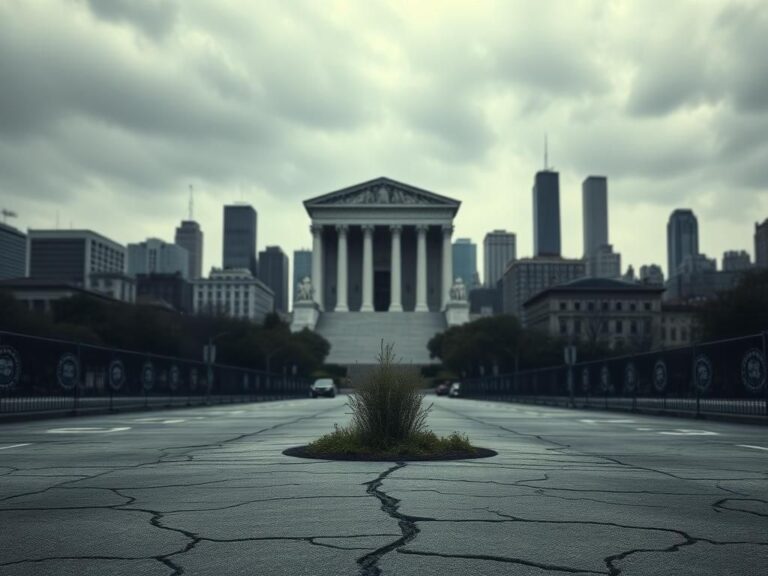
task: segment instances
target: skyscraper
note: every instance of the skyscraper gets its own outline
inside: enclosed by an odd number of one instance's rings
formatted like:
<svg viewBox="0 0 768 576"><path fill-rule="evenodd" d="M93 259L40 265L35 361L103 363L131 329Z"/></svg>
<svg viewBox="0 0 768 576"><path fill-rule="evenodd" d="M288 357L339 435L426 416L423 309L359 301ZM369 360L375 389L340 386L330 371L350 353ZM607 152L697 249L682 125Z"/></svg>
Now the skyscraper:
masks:
<svg viewBox="0 0 768 576"><path fill-rule="evenodd" d="M295 303L297 296L297 285L303 278L308 277L312 281L312 251L310 250L303 249L294 251L293 256L293 298Z"/></svg>
<svg viewBox="0 0 768 576"><path fill-rule="evenodd" d="M559 173L549 170L545 170L536 173L533 190L534 244L534 257L547 256L561 256L561 239L559 197Z"/></svg>
<svg viewBox="0 0 768 576"><path fill-rule="evenodd" d="M224 206L223 258L223 269L249 269L254 277L258 276L257 261L257 214L255 209L246 203Z"/></svg>
<svg viewBox="0 0 768 576"><path fill-rule="evenodd" d="M289 260L287 256L279 246L267 246L265 250L259 253L259 261L260 279L274 294L274 307L276 312L281 312L286 313L288 309L289 288L288 284L289 280Z"/></svg>
<svg viewBox="0 0 768 576"><path fill-rule="evenodd" d="M5 279L20 278L26 276L27 258L27 236L23 233L15 228L5 224L0 223L0 280Z"/></svg>
<svg viewBox="0 0 768 576"><path fill-rule="evenodd" d="M676 275L679 267L683 262L686 256L693 258L699 254L698 231L697 219L692 210L688 209L676 209L670 216L667 227L668 263L668 277L670 278Z"/></svg>
<svg viewBox="0 0 768 576"><path fill-rule="evenodd" d="M489 288L495 288L497 283L501 278L510 262L516 260L516 234L503 230L495 230L486 234L483 242L484 248L484 285Z"/></svg>
<svg viewBox="0 0 768 576"><path fill-rule="evenodd" d="M601 246L609 244L608 235L608 213L607 178L600 176L589 176L583 183L582 188L584 255L588 259Z"/></svg>
<svg viewBox="0 0 768 576"><path fill-rule="evenodd" d="M477 246L468 238L459 238L453 243L452 250L452 258L453 274L454 278L461 277L468 291L477 284Z"/></svg>
<svg viewBox="0 0 768 576"><path fill-rule="evenodd" d="M196 279L202 277L203 243L203 234L199 225L196 221L190 220L183 220L180 227L177 227L175 233L175 244L187 250L189 262L188 269L190 279Z"/></svg>
<svg viewBox="0 0 768 576"><path fill-rule="evenodd" d="M762 224L756 223L755 228L754 240L755 246L755 267L768 268L768 217Z"/></svg>

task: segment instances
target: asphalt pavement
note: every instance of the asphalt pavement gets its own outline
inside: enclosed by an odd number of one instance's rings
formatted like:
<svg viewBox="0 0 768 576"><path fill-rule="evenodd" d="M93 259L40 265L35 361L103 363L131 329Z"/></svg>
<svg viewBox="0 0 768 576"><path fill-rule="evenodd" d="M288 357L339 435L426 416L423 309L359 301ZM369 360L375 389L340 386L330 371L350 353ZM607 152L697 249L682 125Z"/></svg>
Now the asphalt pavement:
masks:
<svg viewBox="0 0 768 576"><path fill-rule="evenodd" d="M494 458L440 463L368 463L303 460L282 456L284 448L303 444L349 419L344 397L47 420L0 425L0 576L13 575L348 575L541 575L545 574L720 575L765 575L768 571L768 427L429 397L434 406L429 422L436 433L464 432L474 444L499 451Z"/></svg>

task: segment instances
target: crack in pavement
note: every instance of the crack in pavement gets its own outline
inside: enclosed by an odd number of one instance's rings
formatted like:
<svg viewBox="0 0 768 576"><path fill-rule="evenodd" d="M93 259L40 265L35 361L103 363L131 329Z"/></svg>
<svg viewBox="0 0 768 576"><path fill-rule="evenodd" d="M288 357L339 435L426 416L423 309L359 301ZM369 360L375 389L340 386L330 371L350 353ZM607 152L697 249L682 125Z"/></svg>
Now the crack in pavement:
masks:
<svg viewBox="0 0 768 576"><path fill-rule="evenodd" d="M602 572L543 563L512 557L490 555L478 554L452 554L422 551L417 550L399 549L396 551L401 554L421 556L427 556L458 559L481 560L492 561L533 567L548 571L578 574L605 574Z"/></svg>

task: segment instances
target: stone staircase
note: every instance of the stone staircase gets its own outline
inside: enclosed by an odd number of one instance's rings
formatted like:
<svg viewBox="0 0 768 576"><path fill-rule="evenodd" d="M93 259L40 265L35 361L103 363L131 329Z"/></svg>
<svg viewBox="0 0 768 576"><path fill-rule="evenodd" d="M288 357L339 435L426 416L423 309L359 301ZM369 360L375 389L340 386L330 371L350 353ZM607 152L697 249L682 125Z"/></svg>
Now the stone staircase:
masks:
<svg viewBox="0 0 768 576"><path fill-rule="evenodd" d="M381 347L382 340L386 343L395 343L394 352L403 364L425 365L437 362L429 357L427 343L435 334L446 330L444 313L420 312L386 313L382 312L325 312L321 314L315 330L330 342L331 350L326 362L336 364L349 366L374 364Z"/></svg>

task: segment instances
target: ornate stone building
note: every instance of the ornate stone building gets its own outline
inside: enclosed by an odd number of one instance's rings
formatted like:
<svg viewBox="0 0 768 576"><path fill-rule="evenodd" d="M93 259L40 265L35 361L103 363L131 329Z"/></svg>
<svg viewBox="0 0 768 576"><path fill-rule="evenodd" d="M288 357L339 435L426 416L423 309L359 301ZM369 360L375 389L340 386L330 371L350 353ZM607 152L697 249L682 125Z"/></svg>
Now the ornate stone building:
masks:
<svg viewBox="0 0 768 576"><path fill-rule="evenodd" d="M408 339L409 345L397 347L400 354L409 354L404 358L419 363L429 362L425 343L436 332L445 328L445 312L449 304L453 282L452 243L453 222L461 202L413 186L382 177L307 200L304 205L310 217L313 242L312 255L312 276L313 298L321 313L316 329L330 340L333 347L329 362L368 362L369 346L358 342L365 337L377 346L381 339L394 338L401 343ZM358 345L353 346L339 339L357 334ZM424 350L405 350L420 347Z"/></svg>

